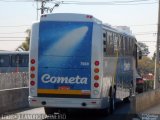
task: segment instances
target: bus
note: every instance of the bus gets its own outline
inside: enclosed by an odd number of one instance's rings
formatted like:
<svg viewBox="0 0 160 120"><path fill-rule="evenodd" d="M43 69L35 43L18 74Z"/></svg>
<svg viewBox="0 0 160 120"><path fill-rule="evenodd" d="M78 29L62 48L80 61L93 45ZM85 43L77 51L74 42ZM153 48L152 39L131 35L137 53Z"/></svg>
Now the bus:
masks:
<svg viewBox="0 0 160 120"><path fill-rule="evenodd" d="M0 73L4 73L19 72L28 72L29 56L29 52L27 51L22 52L16 51L0 51Z"/></svg>
<svg viewBox="0 0 160 120"><path fill-rule="evenodd" d="M114 28L108 25L103 24L101 21L95 18L91 15L71 13L57 13L53 14L45 14L41 16L40 21L33 23L31 33L31 38L29 63L30 71L29 100L30 106L41 107L43 106L46 113L47 114L53 113L54 111L66 109L94 109L102 111L106 111L109 109L112 113L115 108L115 102L118 100L122 100L132 94L134 94L136 82L135 74L137 73L136 66L137 68L137 59L138 59L136 38L132 35L119 29Z"/></svg>

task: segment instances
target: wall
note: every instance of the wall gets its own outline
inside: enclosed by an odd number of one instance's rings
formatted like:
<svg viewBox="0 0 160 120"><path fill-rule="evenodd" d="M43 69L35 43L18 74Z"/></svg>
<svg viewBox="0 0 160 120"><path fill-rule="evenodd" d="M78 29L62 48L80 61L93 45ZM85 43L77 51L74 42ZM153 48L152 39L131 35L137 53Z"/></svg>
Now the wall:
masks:
<svg viewBox="0 0 160 120"><path fill-rule="evenodd" d="M5 113L19 109L27 107L29 107L28 99L29 91L28 87L23 87L25 88L16 88L10 89L0 90L0 114Z"/></svg>
<svg viewBox="0 0 160 120"><path fill-rule="evenodd" d="M147 110L147 109L152 107L158 104L160 104L160 89L155 89L157 90L154 90L147 92L142 93L135 96L132 96L131 101L131 105L132 113L137 113L145 111L143 110Z"/></svg>
<svg viewBox="0 0 160 120"><path fill-rule="evenodd" d="M0 73L0 90L13 88L26 87L28 86L28 82L29 78L28 73L22 72L17 72L13 73Z"/></svg>

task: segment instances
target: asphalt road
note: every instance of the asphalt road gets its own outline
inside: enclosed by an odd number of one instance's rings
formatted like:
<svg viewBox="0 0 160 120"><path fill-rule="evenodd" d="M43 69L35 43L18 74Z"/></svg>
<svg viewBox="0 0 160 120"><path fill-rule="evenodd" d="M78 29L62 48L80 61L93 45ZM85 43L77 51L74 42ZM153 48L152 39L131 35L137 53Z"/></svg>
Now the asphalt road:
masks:
<svg viewBox="0 0 160 120"><path fill-rule="evenodd" d="M60 113L55 113L53 116L49 117L46 116L44 111L43 107L37 108L30 108L23 110L16 111L13 113L8 113L8 115L2 115L1 119L0 120L31 120L29 119L36 120L34 119L41 120L132 120L133 116L129 114L131 110L130 108L130 104L129 102L125 103L123 102L121 102L116 105L116 109L114 113L112 114L107 113L105 116L100 115L98 112L99 111L83 110L72 110L68 113L70 114Z"/></svg>

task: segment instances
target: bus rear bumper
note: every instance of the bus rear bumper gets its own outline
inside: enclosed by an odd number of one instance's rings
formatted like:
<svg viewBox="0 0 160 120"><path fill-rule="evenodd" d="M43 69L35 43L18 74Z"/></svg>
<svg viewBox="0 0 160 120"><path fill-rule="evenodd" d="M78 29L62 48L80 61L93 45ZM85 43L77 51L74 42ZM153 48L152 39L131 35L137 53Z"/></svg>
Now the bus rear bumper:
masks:
<svg viewBox="0 0 160 120"><path fill-rule="evenodd" d="M74 98L50 98L42 97L44 98L40 97L29 97L29 103L31 107L48 107L63 108L76 108L97 109L102 109L107 107L108 105L108 100L107 98L99 99L90 99Z"/></svg>

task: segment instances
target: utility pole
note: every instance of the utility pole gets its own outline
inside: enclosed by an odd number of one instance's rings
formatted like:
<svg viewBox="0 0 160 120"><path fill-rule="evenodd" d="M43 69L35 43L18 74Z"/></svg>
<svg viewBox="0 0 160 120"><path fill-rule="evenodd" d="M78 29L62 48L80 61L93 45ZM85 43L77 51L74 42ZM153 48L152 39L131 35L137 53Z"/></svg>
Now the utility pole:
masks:
<svg viewBox="0 0 160 120"><path fill-rule="evenodd" d="M38 0L36 6L37 4L37 10L36 15L37 13L37 18L36 18L38 21Z"/></svg>
<svg viewBox="0 0 160 120"><path fill-rule="evenodd" d="M48 12L46 13L50 12L51 13L54 9L55 7L59 7L59 5L63 2L55 1L54 3L53 7L45 7L46 3L52 1L53 1L55 0L36 0L34 1L41 2L41 8L40 8L36 10L41 10L41 14L44 14L44 12ZM37 6L38 6L38 5L37 4Z"/></svg>
<svg viewBox="0 0 160 120"><path fill-rule="evenodd" d="M160 0L159 0L159 4L158 9L159 7L158 14L158 26L157 41L156 53L155 66L155 76L154 85L154 89L160 88Z"/></svg>
<svg viewBox="0 0 160 120"><path fill-rule="evenodd" d="M41 14L44 14L44 12L46 8L45 9L45 4L47 0L36 0L34 1L41 2L41 8L36 10L41 10Z"/></svg>
<svg viewBox="0 0 160 120"><path fill-rule="evenodd" d="M46 2L45 0L42 0L41 5L41 14L44 14L45 7L44 6Z"/></svg>

